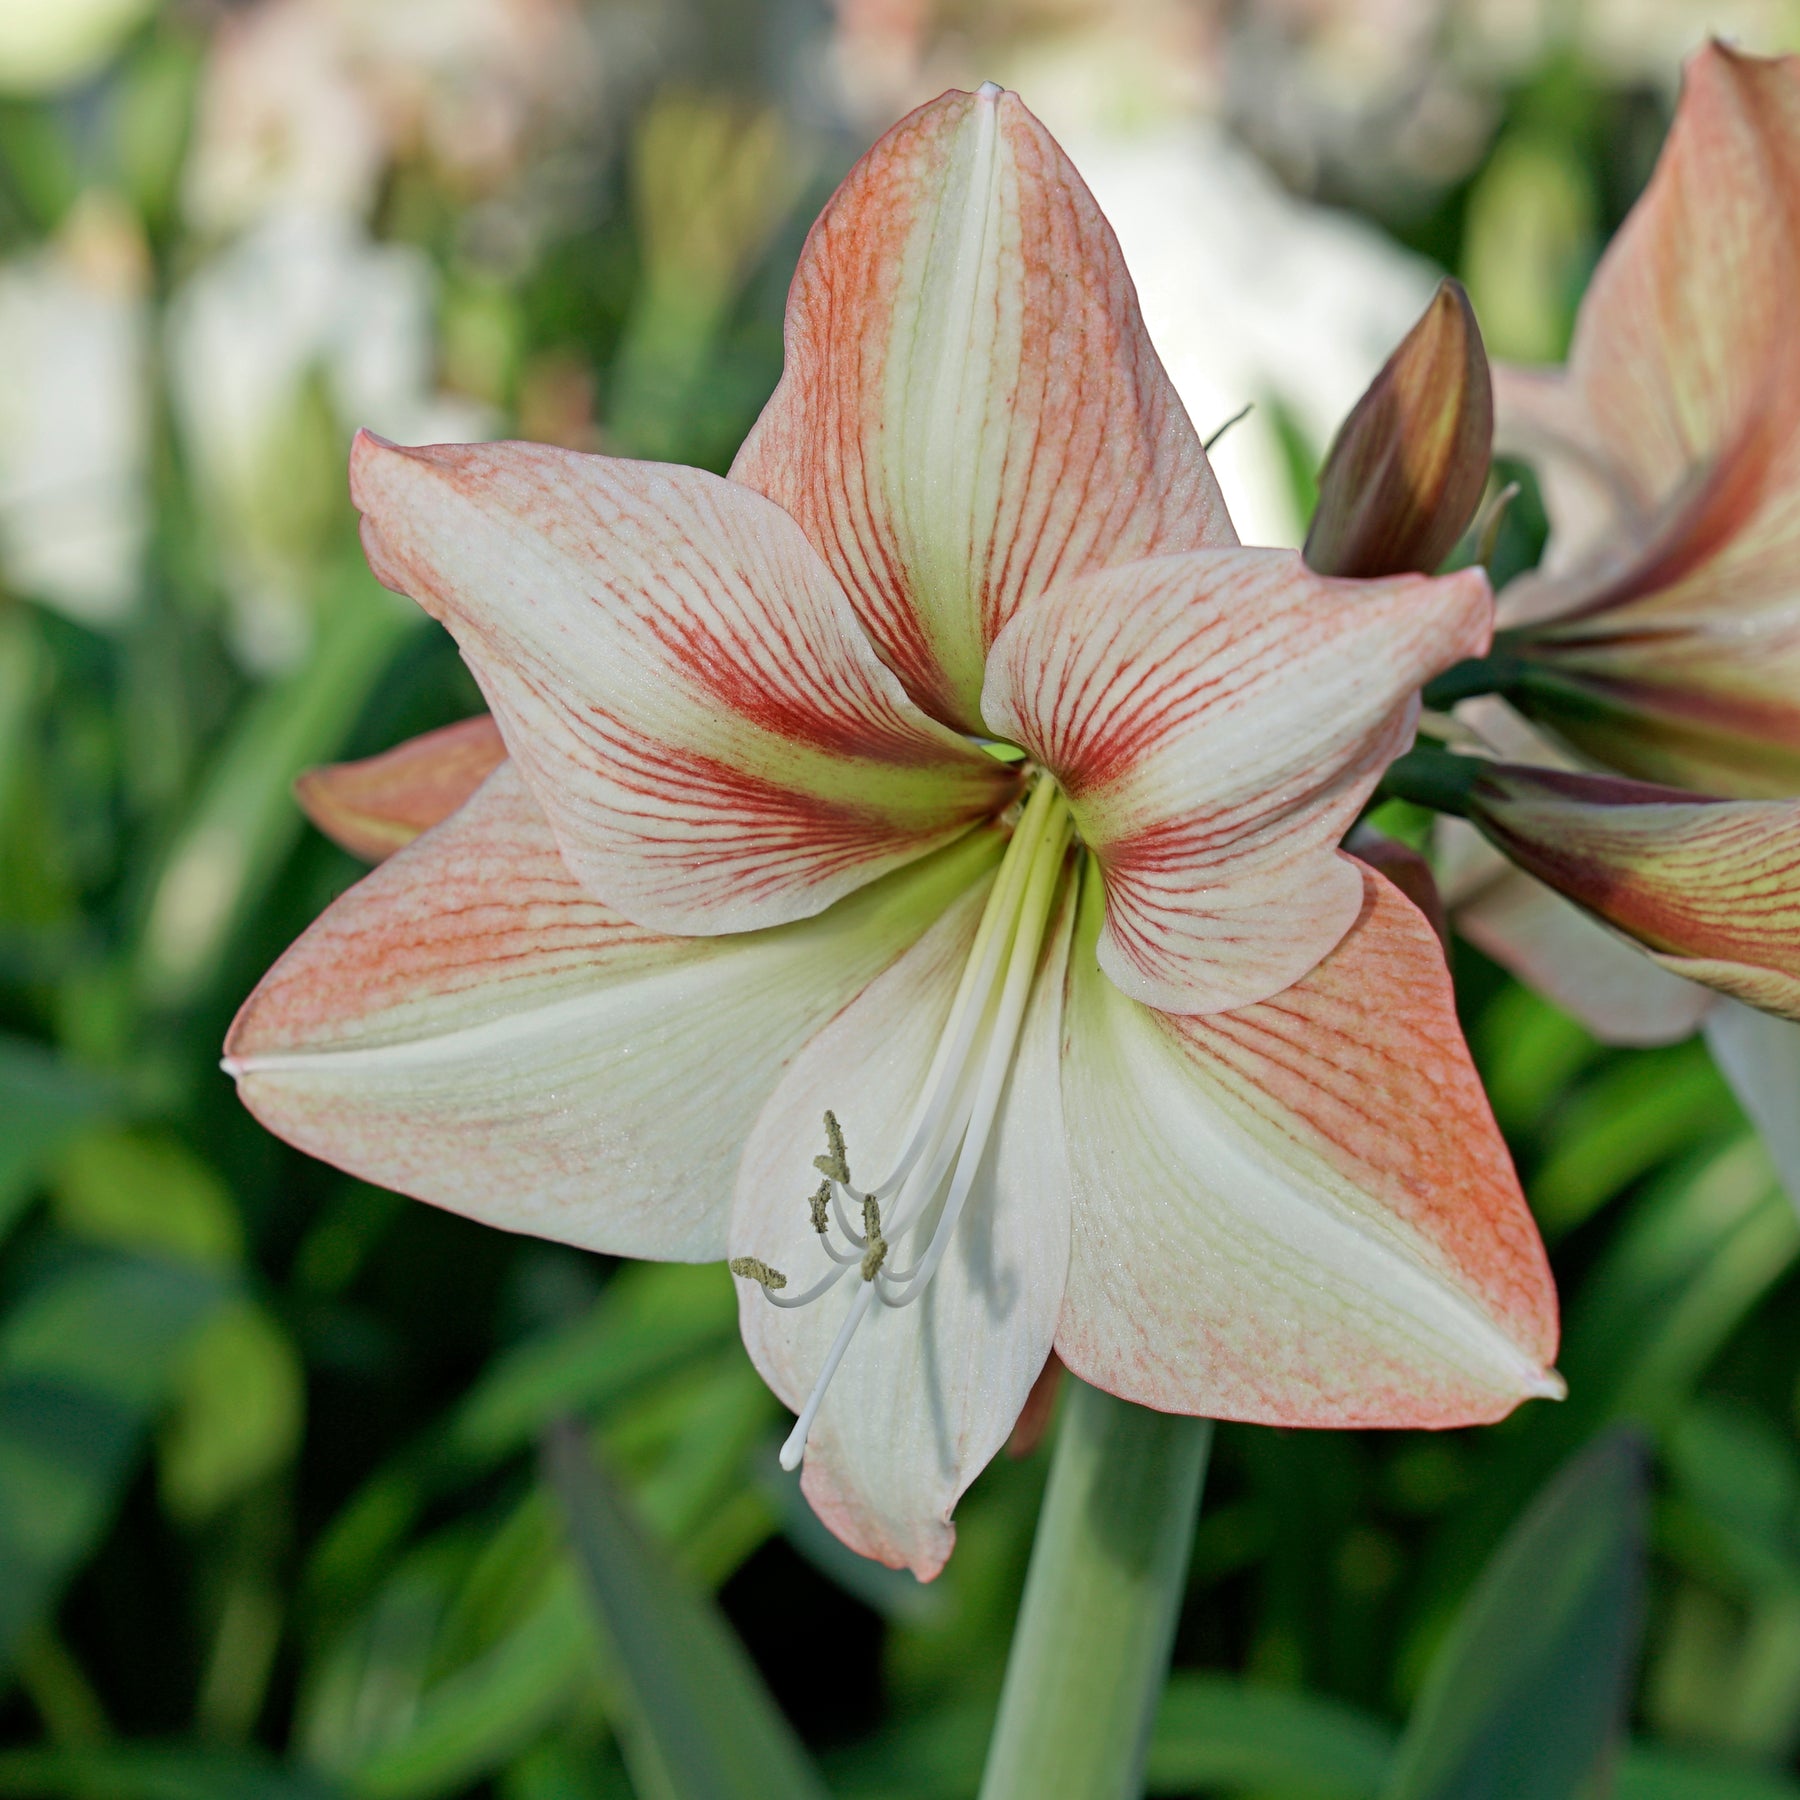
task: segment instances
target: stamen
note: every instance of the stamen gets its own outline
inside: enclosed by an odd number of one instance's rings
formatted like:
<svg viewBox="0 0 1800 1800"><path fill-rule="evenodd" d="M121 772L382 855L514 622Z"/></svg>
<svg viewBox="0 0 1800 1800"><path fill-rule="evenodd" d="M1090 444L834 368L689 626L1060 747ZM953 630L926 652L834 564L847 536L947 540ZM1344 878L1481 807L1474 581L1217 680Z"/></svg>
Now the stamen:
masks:
<svg viewBox="0 0 1800 1800"><path fill-rule="evenodd" d="M826 1177L847 1187L852 1185L843 1133L834 1113L828 1110L824 1115L824 1123L827 1139L827 1153L814 1159L813 1167Z"/></svg>
<svg viewBox="0 0 1800 1800"><path fill-rule="evenodd" d="M864 1282L827 1355L824 1368L791 1433L782 1446L779 1459L782 1467L790 1471L799 1466L803 1456L806 1440L825 1393L858 1327L873 1301L876 1290L872 1283Z"/></svg>
<svg viewBox="0 0 1800 1800"><path fill-rule="evenodd" d="M761 1280L772 1305L802 1307L830 1290L854 1267L861 1282L781 1456L784 1468L801 1462L808 1432L855 1333L876 1300L898 1309L917 1299L935 1276L976 1184L1004 1095L1074 831L1068 805L1047 777L1032 787L988 896L898 1157L887 1176L864 1192L852 1184L845 1134L834 1112L825 1113L826 1152L813 1161L823 1180L808 1202L811 1226L833 1268L800 1295L776 1297L786 1278L753 1257L733 1262L733 1271ZM908 1269L889 1268L891 1247L928 1220L933 1224L925 1248ZM846 1200L860 1205L862 1231L853 1227Z"/></svg>
<svg viewBox="0 0 1800 1800"><path fill-rule="evenodd" d="M729 1264L730 1272L735 1276L757 1282L767 1291L784 1289L787 1285L787 1276L759 1258L749 1256L732 1258Z"/></svg>
<svg viewBox="0 0 1800 1800"><path fill-rule="evenodd" d="M989 1039L969 1125L963 1137L950 1193L926 1251L914 1270L888 1278L890 1282L907 1281L898 1295L884 1291L882 1298L892 1308L904 1307L924 1291L942 1260L980 1168L1010 1070L1060 872L1060 860L1034 866L1006 974L996 1022Z"/></svg>
<svg viewBox="0 0 1800 1800"><path fill-rule="evenodd" d="M888 1244L882 1233L879 1201L872 1195L865 1197L863 1204L864 1234L867 1249L861 1261L860 1272L865 1283L874 1281L888 1254Z"/></svg>

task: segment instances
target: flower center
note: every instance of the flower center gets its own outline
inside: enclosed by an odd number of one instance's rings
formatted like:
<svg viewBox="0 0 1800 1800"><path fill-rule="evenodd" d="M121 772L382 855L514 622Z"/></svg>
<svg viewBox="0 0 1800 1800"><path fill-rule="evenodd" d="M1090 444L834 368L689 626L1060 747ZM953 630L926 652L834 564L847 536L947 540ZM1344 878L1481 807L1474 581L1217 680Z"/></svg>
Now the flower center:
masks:
<svg viewBox="0 0 1800 1800"><path fill-rule="evenodd" d="M1004 1091L1073 833L1069 806L1052 778L1037 776L990 891L946 1021L919 1094L903 1148L887 1175L865 1188L853 1179L844 1135L834 1114L825 1114L826 1151L813 1162L823 1179L809 1201L812 1225L831 1267L808 1288L789 1296L785 1274L752 1256L732 1260L733 1274L759 1282L772 1305L795 1308L820 1301L854 1269L860 1284L799 1419L780 1453L784 1468L797 1467L821 1402L860 1324L875 1304L901 1309L920 1297L932 1281L974 1187ZM910 1265L895 1266L891 1248L924 1228L924 1248Z"/></svg>

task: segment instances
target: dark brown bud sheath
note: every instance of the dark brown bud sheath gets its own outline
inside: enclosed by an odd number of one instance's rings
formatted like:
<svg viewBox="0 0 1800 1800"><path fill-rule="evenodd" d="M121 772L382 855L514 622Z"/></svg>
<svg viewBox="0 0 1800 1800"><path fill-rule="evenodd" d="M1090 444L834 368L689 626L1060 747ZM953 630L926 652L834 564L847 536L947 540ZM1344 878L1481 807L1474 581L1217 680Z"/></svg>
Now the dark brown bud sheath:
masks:
<svg viewBox="0 0 1800 1800"><path fill-rule="evenodd" d="M1307 566L1324 575L1363 578L1437 570L1474 517L1486 484L1491 458L1493 412L1490 376L1481 336L1467 295L1457 281L1445 279L1425 312L1371 383L1336 435L1321 476L1319 498L1303 554Z"/></svg>

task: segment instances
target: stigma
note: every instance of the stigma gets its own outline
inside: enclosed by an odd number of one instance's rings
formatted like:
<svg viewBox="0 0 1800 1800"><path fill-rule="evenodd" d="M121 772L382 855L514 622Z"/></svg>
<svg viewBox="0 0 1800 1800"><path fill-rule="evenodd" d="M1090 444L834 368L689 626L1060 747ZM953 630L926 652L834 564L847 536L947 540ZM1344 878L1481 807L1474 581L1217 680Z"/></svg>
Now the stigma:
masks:
<svg viewBox="0 0 1800 1800"><path fill-rule="evenodd" d="M1053 780L1040 773L1031 789L989 892L952 1004L915 1102L903 1149L882 1178L864 1187L854 1177L845 1133L834 1112L824 1114L824 1150L812 1160L820 1183L806 1202L823 1267L811 1282L792 1293L788 1274L751 1255L732 1260L732 1274L759 1283L768 1302L782 1308L813 1306L853 1277L854 1295L780 1458L785 1469L798 1467L819 1407L859 1327L875 1305L903 1309L923 1296L940 1266L973 1192L1010 1073L1046 934L1053 918L1074 832L1068 804Z"/></svg>

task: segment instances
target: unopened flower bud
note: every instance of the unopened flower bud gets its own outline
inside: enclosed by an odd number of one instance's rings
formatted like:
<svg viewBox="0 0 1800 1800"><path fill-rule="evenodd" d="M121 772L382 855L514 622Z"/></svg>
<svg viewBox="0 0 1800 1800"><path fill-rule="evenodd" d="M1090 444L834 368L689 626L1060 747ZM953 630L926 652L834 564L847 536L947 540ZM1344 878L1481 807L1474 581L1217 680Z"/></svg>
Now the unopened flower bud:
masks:
<svg viewBox="0 0 1800 1800"><path fill-rule="evenodd" d="M1305 563L1321 574L1361 578L1437 570L1475 515L1488 478L1492 441L1492 394L1487 360L1471 304L1459 283L1446 279L1421 318L1394 352L1339 429L1321 474L1319 498L1304 550Z"/></svg>

